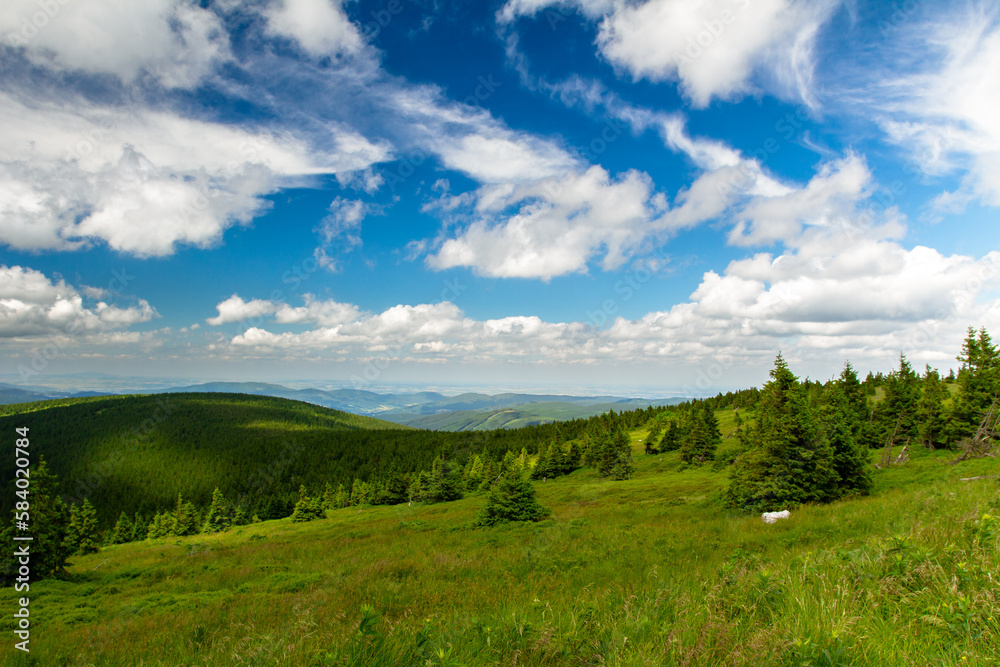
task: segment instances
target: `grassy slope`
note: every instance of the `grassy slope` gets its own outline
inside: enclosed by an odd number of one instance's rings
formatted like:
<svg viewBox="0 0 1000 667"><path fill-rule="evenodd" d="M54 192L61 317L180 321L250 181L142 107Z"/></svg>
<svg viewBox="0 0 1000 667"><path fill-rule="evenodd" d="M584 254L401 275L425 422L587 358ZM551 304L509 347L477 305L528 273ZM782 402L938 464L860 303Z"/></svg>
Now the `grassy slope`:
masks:
<svg viewBox="0 0 1000 667"><path fill-rule="evenodd" d="M74 560L68 579L32 585L33 653L39 664L251 665L404 664L436 665L549 664L668 665L997 665L1000 642L1000 600L997 593L998 537L973 523L985 512L1000 510L996 481L958 482L957 477L1000 473L995 459L948 466L952 454L917 449L907 465L877 474L877 495L794 511L791 519L772 526L718 509L711 499L725 484L725 475L706 468L683 469L675 454L641 456L642 432L633 432L638 468L633 481L600 481L589 469L537 485L539 499L553 510L551 520L478 531L468 528L485 499L478 495L455 503L339 510L314 523L266 522L222 534L118 546ZM26 664L7 641L0 649L6 664ZM0 591L0 609L14 609L14 592Z"/></svg>
<svg viewBox="0 0 1000 667"><path fill-rule="evenodd" d="M332 478L342 457L359 457L347 446L375 431L392 430L383 440L387 447L405 447L407 442L391 442L409 427L286 399L238 394L204 393L77 398L0 406L0 434L12 438L15 427L28 426L31 437L31 456L34 464L42 454L63 482L64 493L92 497L105 525L118 517L118 507L135 505L134 498L143 498L143 512L169 506L179 493L202 504L208 501L213 488L218 485L231 497L268 486L268 471L281 467L282 476L297 475L309 484ZM0 479L13 480L14 457L0 457ZM0 499L0 512L11 508L13 490Z"/></svg>
<svg viewBox="0 0 1000 667"><path fill-rule="evenodd" d="M611 410L620 411L628 408L616 403L601 404L589 406L560 402L540 402L521 405L515 408L507 408L491 410L462 410L429 415L413 414L388 414L384 417L390 421L424 429L449 431L490 430L498 428L518 428L535 424L589 417L602 414Z"/></svg>

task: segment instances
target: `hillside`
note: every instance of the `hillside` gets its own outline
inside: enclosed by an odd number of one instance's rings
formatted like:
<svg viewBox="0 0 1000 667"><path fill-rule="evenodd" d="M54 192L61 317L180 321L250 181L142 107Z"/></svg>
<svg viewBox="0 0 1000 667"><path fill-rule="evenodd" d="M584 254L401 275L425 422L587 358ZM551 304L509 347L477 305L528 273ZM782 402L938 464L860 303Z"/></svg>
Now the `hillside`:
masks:
<svg viewBox="0 0 1000 667"><path fill-rule="evenodd" d="M369 479L393 471L404 473L429 469L435 456L442 453L463 462L472 452L488 452L499 458L509 449L532 451L552 438L558 428L570 435L583 426L581 422L508 430L461 433L432 432L287 399L241 394L206 393L85 397L0 406L0 432L13 433L14 428L26 426L30 429L33 464L42 456L61 481L63 494L73 503L88 497L98 510L101 528L108 528L122 512L147 516L174 506L178 494L200 506L207 505L216 486L251 514L275 518L289 515L303 483L312 491L322 491L326 484L350 486L354 478ZM0 512L10 512L13 500L13 458L0 459L0 472L7 481L0 502Z"/></svg>
<svg viewBox="0 0 1000 667"><path fill-rule="evenodd" d="M611 410L619 411L648 405L643 402L634 405L622 402L587 404L577 404L560 401L521 403L514 407L508 407L485 410L459 410L440 412L432 414L387 412L381 416L386 420L422 429L446 431L463 431L519 428L532 425L584 418L602 414Z"/></svg>
<svg viewBox="0 0 1000 667"><path fill-rule="evenodd" d="M631 431L638 470L630 481L612 482L587 469L536 485L540 501L553 510L550 520L474 530L470 522L484 502L482 494L446 504L357 508L329 511L327 519L301 524L280 519L211 535L150 541L104 548L98 554L74 558L66 580L32 583L33 664L265 665L687 665L772 666L991 665L1000 660L1000 608L995 579L999 564L997 523L983 514L1000 511L1000 490L992 479L961 482L958 478L999 473L994 458L949 465L955 453L915 448L908 464L877 471L875 495L796 509L789 520L768 527L757 517L721 510L714 500L728 478L724 471L682 465L676 453L642 456L643 429ZM5 665L29 664L6 643L0 650ZM15 609L13 590L0 590L0 604Z"/></svg>

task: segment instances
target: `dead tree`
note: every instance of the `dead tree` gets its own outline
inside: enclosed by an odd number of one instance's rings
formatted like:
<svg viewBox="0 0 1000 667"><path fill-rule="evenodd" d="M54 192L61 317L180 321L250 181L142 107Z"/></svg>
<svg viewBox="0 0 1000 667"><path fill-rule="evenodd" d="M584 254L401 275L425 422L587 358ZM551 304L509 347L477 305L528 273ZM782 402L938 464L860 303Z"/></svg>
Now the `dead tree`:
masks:
<svg viewBox="0 0 1000 667"><path fill-rule="evenodd" d="M963 451L961 455L951 463L957 463L967 459L989 457L996 457L996 440L998 424L997 398L995 397L990 407L983 418L975 434L962 440L959 444Z"/></svg>

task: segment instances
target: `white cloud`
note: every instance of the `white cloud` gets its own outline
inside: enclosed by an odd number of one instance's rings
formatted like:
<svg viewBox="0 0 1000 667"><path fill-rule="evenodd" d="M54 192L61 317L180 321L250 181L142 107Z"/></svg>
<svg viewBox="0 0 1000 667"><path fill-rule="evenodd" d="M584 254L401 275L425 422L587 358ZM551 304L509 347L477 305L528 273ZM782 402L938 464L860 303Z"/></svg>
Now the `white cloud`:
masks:
<svg viewBox="0 0 1000 667"><path fill-rule="evenodd" d="M696 107L705 107L714 99L732 99L755 90L755 80L782 97L797 100L813 107L817 105L812 88L813 46L817 32L839 4L829 0L809 2L803 0L704 0L696 3L683 0L648 0L634 3L585 0L510 0L497 15L502 26L510 23L519 16L533 16L546 7L577 7L587 18L600 20L597 42L601 54L614 65L627 71L636 79L646 78L652 81L676 80Z"/></svg>
<svg viewBox="0 0 1000 667"><path fill-rule="evenodd" d="M547 279L562 274L584 270L592 257L603 251L602 266L607 269L619 267L649 232L645 225L656 212L650 177L632 170L613 180L603 168L595 166L583 173L540 181L515 187L481 192L474 220L455 238L446 240L437 253L429 258L430 265L439 269L468 265L484 275L500 277L526 277ZM501 213L513 205L519 207L515 214L506 216Z"/></svg>
<svg viewBox="0 0 1000 667"><path fill-rule="evenodd" d="M204 248L218 243L226 228L247 223L268 205L263 197L285 185L316 174L358 169L388 156L385 147L367 142L350 131L340 131L355 147L354 152L325 153L292 136L188 119L135 106L123 110L97 106L81 100L38 103L0 92L0 123L8 132L0 146L0 241L18 249L74 249L101 239L117 250L141 256L169 256L180 243Z"/></svg>
<svg viewBox="0 0 1000 667"><path fill-rule="evenodd" d="M81 293L61 279L54 282L37 270L25 267L0 265L0 337L33 337L54 334L76 337L104 332L151 320L159 316L153 307L140 298L135 304L124 308L101 301L87 307ZM93 288L81 288L85 294L95 294Z"/></svg>
<svg viewBox="0 0 1000 667"><path fill-rule="evenodd" d="M214 317L206 319L207 323L213 326L217 326L228 323L237 322L247 319L273 314L281 307L276 302L254 299L249 302L245 302L236 294L217 305L218 315Z"/></svg>
<svg viewBox="0 0 1000 667"><path fill-rule="evenodd" d="M970 4L957 12L948 6L946 13L932 14L928 19L900 32L898 42L885 50L896 60L916 63L915 69L867 86L878 93L869 103L887 112L880 121L889 138L911 152L915 162L926 174L937 175L960 169L965 172L961 186L954 192L943 195L938 202L942 208L957 211L975 199L989 206L1000 206L1000 83L1000 11L985 4ZM867 70L860 77L872 77Z"/></svg>
<svg viewBox="0 0 1000 667"><path fill-rule="evenodd" d="M216 14L187 0L143 0L139 2L123 2L119 0L89 0L82 2L19 0L5 0L0 6L0 40L12 47L24 47L26 55L37 64L64 70L80 70L90 73L112 73L128 84L148 72L168 87L189 87L195 85L211 71L215 63L230 58L228 36Z"/></svg>
<svg viewBox="0 0 1000 667"><path fill-rule="evenodd" d="M363 244L360 235L361 224L367 215L379 212L376 208L360 200L350 200L338 197L333 200L329 208L329 213L321 222L317 230L322 244L316 249L314 255L320 265L332 271L339 270L339 258Z"/></svg>
<svg viewBox="0 0 1000 667"><path fill-rule="evenodd" d="M965 329L969 324L1000 325L1000 303L991 296L1000 283L1000 251L978 260L964 256L945 256L927 247L904 248L896 242L876 237L854 238L841 229L823 228L806 244L777 256L765 252L730 264L722 273L708 271L688 301L632 321L618 317L605 328L587 312L576 322L549 322L530 314L483 320L471 319L453 303L399 305L373 315L348 304L307 298L305 307L279 309L273 324L314 323L317 327L300 333L273 331L264 323L230 339L230 348L245 355L345 359L385 357L399 361L442 361L506 363L591 363L627 359L641 363L664 362L675 368L739 367L750 364L766 367L780 348L789 356L832 371L846 359L875 364L889 363L903 349L914 362L950 366ZM602 313L603 303L594 303L594 311Z"/></svg>
<svg viewBox="0 0 1000 667"><path fill-rule="evenodd" d="M355 53L361 49L364 43L356 28L344 13L341 0L274 0L264 13L267 19L269 32L294 39L306 52L313 56L336 55L347 55Z"/></svg>

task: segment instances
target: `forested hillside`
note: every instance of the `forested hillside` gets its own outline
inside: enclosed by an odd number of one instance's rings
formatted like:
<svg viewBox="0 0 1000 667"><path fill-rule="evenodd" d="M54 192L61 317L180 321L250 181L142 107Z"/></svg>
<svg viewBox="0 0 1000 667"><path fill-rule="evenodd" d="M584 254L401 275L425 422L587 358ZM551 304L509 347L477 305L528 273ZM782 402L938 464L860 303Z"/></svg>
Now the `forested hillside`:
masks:
<svg viewBox="0 0 1000 667"><path fill-rule="evenodd" d="M290 515L301 485L319 491L329 484L351 486L354 479L368 479L429 469L439 454L463 465L473 453L483 452L499 460L509 450L534 452L559 431L576 438L586 425L582 420L522 429L458 434L424 431L292 400L237 394L206 393L147 395L66 399L0 407L0 432L12 434L17 426L30 428L33 464L43 456L61 483L62 495L72 504L88 499L96 508L101 529L110 528L122 512L149 518L176 505L178 495L200 507L207 507L216 487L248 514L265 519ZM0 512L10 512L13 495L13 458L0 460L0 471L10 488L0 499ZM629 424L642 424L656 409L637 411Z"/></svg>

